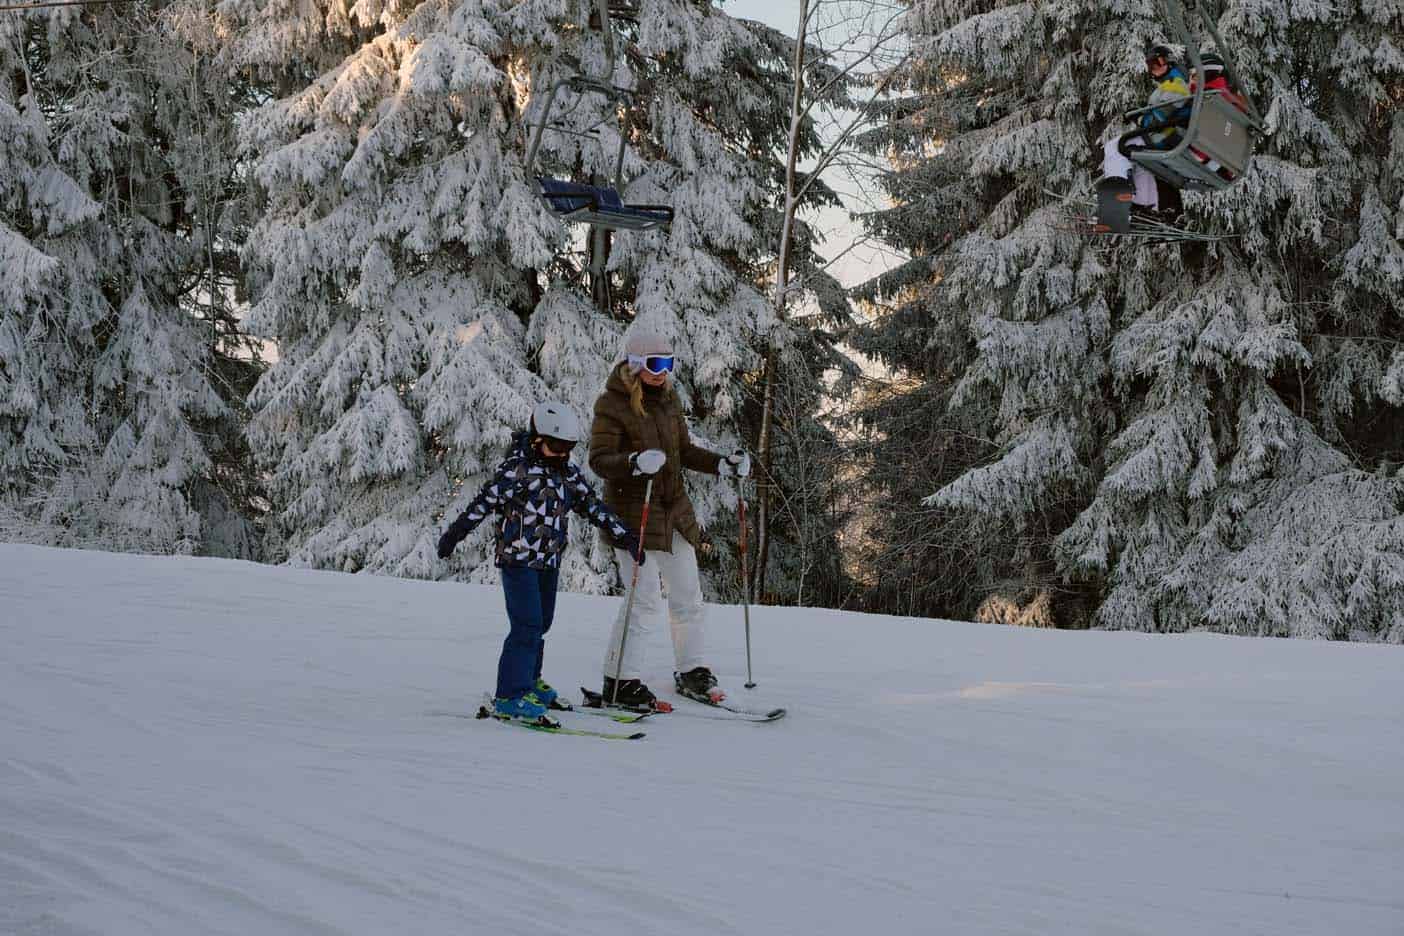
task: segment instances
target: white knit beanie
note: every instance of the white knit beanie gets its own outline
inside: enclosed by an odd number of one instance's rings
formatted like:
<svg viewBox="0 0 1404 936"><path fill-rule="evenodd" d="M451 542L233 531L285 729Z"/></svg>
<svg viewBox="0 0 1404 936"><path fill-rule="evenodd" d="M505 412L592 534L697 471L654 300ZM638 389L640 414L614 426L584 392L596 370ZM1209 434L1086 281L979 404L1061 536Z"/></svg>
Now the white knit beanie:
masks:
<svg viewBox="0 0 1404 936"><path fill-rule="evenodd" d="M625 332L623 347L617 363L625 363L629 356L643 357L651 355L666 355L672 353L672 344L658 327L656 320L650 316L639 316Z"/></svg>

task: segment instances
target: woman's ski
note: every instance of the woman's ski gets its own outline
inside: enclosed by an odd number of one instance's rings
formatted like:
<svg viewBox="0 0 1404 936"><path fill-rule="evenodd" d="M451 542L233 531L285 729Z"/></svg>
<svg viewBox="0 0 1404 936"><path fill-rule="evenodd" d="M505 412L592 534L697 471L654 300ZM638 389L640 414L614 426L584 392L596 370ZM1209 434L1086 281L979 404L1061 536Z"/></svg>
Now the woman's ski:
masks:
<svg viewBox="0 0 1404 936"><path fill-rule="evenodd" d="M710 697L695 695L679 690L679 695L683 698L715 709L719 709L733 714L739 720L744 720L760 722L768 722L777 720L785 716L788 712L783 708L778 708L767 710L751 709L730 704L724 701L714 701Z"/></svg>
<svg viewBox="0 0 1404 936"><path fill-rule="evenodd" d="M689 717L701 717L716 720L740 720L760 722L774 721L785 716L786 710L782 708L767 710L754 710L688 695L682 694L683 698L726 712L727 715L709 716L686 710L673 709L669 714L679 714ZM663 714L652 711L641 713L636 708L609 705L601 694L581 687L581 691L584 698L584 704L578 711L613 712L628 712L643 715Z"/></svg>

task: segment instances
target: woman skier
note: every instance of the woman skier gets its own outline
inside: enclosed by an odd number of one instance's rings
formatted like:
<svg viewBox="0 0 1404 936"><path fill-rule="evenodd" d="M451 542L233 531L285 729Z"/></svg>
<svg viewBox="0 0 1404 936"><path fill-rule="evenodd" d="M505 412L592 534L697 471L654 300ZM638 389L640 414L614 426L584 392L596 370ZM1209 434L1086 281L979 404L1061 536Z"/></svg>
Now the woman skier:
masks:
<svg viewBox="0 0 1404 936"><path fill-rule="evenodd" d="M561 402L545 402L534 407L528 431L515 434L510 452L464 512L444 531L436 551L442 560L491 512L502 515L497 531L496 564L500 571L510 628L499 660L494 709L499 716L530 721L540 720L558 696L555 690L541 678L545 635L552 625L561 554L567 544L568 514L572 510L609 535L625 555L644 563L638 539L598 497L569 457L580 436L580 424L573 410Z"/></svg>
<svg viewBox="0 0 1404 936"><path fill-rule="evenodd" d="M640 525L649 477L653 484L643 544L653 561L640 571L633 604L636 609L621 668L619 658L625 608L621 608L610 637L603 668L603 698L631 708L664 708L642 680L642 659L647 636L665 613L662 588L665 584L675 663L675 688L682 695L703 701L721 702L725 697L703 651L705 614L696 553L702 533L684 484L683 469L724 476L748 477L751 459L743 450L724 456L692 444L678 397L671 384L676 361L670 343L650 320L638 319L627 332L623 354L596 403L590 441L589 465L606 483L605 500L633 530ZM624 550L616 550L621 568L627 568L631 557Z"/></svg>

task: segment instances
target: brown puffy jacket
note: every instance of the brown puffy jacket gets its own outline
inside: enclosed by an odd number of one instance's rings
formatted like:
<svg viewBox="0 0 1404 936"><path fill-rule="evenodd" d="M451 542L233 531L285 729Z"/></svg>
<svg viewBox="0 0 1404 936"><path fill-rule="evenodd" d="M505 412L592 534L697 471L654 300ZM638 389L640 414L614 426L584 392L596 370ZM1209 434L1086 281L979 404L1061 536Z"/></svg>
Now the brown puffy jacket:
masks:
<svg viewBox="0 0 1404 936"><path fill-rule="evenodd" d="M588 462L592 470L604 481L606 502L633 532L639 529L647 476L633 476L628 456L647 449L661 449L667 460L654 479L648 523L644 538L644 549L670 552L675 530L696 548L700 546L701 530L685 488L682 469L717 474L721 455L692 444L677 395L670 386L654 391L644 387L645 416L639 416L630 405L630 392L617 367L595 405Z"/></svg>

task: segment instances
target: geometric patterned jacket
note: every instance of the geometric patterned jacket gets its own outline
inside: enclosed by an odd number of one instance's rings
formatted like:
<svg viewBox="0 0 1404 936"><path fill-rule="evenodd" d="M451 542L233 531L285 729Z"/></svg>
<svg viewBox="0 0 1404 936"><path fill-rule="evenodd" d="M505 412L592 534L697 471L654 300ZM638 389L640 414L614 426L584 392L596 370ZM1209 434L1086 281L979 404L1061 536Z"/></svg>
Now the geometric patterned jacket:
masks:
<svg viewBox="0 0 1404 936"><path fill-rule="evenodd" d="M634 554L638 545L637 536L625 527L616 514L597 496L576 465L568 463L563 470L547 464L535 457L530 447L528 432L516 433L512 451L464 511L444 532L440 547L456 545L494 511L502 516L497 533L496 566L523 566L536 569L557 569L567 542L568 514L573 511L606 532L616 545Z"/></svg>

